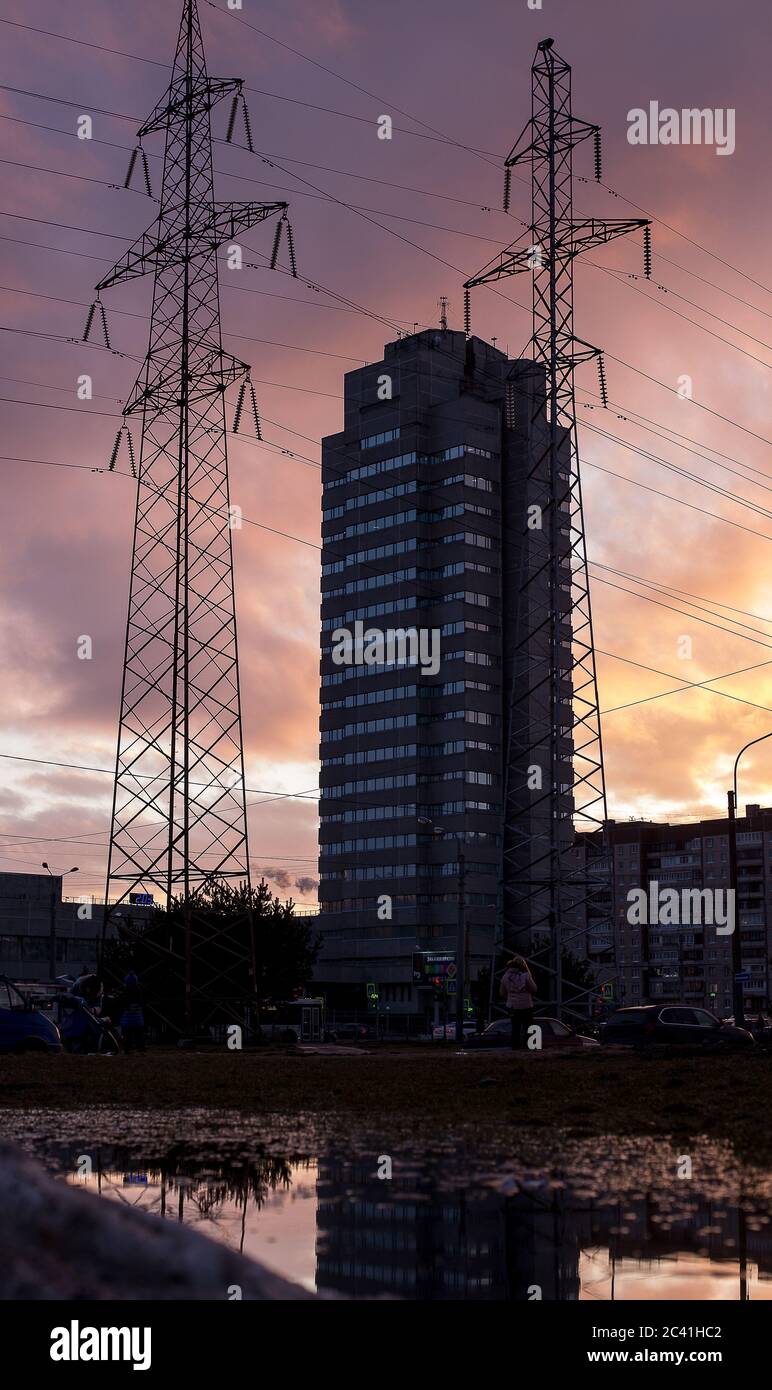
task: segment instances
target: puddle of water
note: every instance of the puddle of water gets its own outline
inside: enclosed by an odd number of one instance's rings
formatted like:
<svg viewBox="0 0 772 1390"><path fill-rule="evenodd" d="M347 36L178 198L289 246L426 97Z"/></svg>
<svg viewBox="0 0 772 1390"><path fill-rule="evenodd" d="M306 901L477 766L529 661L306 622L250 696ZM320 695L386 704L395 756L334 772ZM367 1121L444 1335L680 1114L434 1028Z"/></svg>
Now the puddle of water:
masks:
<svg viewBox="0 0 772 1390"><path fill-rule="evenodd" d="M182 1221L308 1288L362 1297L387 1294L407 1299L586 1300L763 1300L772 1298L772 1181L766 1174L738 1163L729 1147L703 1138L688 1141L691 1177L684 1177L684 1140L614 1139L554 1144L552 1153L516 1158L497 1149L495 1133L404 1138L383 1128L372 1134L357 1126L313 1131L229 1113L184 1112L149 1118L146 1113L117 1111L106 1120L104 1112L16 1116L14 1137L65 1181L97 1193L103 1199L140 1207L165 1220Z"/></svg>

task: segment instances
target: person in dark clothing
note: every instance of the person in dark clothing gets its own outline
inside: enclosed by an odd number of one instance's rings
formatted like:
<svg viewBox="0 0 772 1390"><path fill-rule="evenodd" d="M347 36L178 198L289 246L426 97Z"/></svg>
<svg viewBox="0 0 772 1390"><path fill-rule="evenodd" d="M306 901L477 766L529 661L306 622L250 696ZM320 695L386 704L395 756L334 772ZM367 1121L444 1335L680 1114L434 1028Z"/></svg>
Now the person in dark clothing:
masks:
<svg viewBox="0 0 772 1390"><path fill-rule="evenodd" d="M518 956L510 961L502 977L500 989L500 993L510 1013L511 1025L511 1046L513 1050L521 1050L527 1046L528 1030L533 1021L533 997L536 992L536 986L530 971L524 959Z"/></svg>
<svg viewBox="0 0 772 1390"><path fill-rule="evenodd" d="M145 1027L143 999L136 973L130 971L124 979L124 989L120 1001L120 1027L126 1053L135 1049L143 1054L145 1050Z"/></svg>
<svg viewBox="0 0 772 1390"><path fill-rule="evenodd" d="M74 996L82 998L89 1008L98 1013L100 1011L103 999L103 990L101 982L97 974L85 968L76 980L71 991Z"/></svg>

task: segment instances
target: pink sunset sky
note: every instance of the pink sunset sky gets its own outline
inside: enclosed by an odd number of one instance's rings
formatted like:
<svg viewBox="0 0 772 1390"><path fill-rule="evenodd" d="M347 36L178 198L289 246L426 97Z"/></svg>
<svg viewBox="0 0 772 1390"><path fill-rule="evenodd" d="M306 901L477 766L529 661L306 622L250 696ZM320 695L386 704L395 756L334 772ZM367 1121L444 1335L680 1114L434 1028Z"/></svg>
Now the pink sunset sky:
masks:
<svg viewBox="0 0 772 1390"><path fill-rule="evenodd" d="M549 34L574 68L574 114L603 127L605 188L594 185L590 143L576 157L578 215L653 216L654 280L643 282L641 237L629 237L586 258L576 272L576 334L605 348L611 409L599 410L594 366L578 371L579 422L610 814L674 819L722 812L733 758L742 744L772 728L772 596L768 579L772 478L772 298L769 61L772 13L766 0L732 8L721 0L544 0L540 11L521 0L390 0L247 0L233 13L223 0L198 0L211 75L246 79L256 153L215 145L220 199L289 199L301 275L326 292L264 269L221 270L225 346L252 364L266 443L231 442L231 496L245 514L235 554L253 869L302 901L315 900L321 436L341 427L343 372L380 357L393 325L434 324L441 294L450 299L450 327L461 327L462 282L519 235L530 208L527 182L513 181L511 217L501 212L501 162L530 114L530 68L536 44ZM115 356L80 343L93 285L155 216L155 203L122 186L135 131L166 87L180 16L180 0L5 1L0 18L2 471L0 870L80 867L76 889L99 895L104 886L111 780L114 756L133 516L133 480L106 471L120 412L146 346L151 283L138 280L105 295ZM628 144L628 112L654 101L665 107L734 110L736 151L720 157L712 146ZM530 337L530 287L525 278L474 296L473 331L521 355ZM745 760L740 800L769 802L772 742ZM271 230L258 228L242 237L245 250L270 251ZM161 136L146 141L154 185L160 181ZM75 382L84 371L93 376L93 400L78 402ZM75 138L80 114L93 116L93 140ZM381 114L393 118L393 139L376 138ZM76 656L80 636L92 638L92 660ZM678 382L691 377L694 400L678 398ZM216 134L224 135L228 110L215 112Z"/></svg>

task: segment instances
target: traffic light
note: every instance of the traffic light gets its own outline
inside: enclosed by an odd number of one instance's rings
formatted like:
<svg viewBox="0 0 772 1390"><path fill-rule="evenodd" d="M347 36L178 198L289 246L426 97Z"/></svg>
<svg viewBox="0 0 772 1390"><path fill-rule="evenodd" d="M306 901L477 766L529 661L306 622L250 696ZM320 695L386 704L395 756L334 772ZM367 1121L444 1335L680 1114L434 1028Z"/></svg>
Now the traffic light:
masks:
<svg viewBox="0 0 772 1390"><path fill-rule="evenodd" d="M366 986L368 1008L373 1009L377 1009L379 997L378 989L376 984L372 982L368 982Z"/></svg>

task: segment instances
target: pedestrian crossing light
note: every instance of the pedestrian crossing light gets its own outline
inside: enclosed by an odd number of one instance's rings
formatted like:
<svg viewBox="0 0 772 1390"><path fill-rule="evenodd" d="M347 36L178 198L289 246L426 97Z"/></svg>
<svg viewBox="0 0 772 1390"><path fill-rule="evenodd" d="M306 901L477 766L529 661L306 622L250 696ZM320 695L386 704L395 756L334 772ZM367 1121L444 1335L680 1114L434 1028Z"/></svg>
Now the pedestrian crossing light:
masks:
<svg viewBox="0 0 772 1390"><path fill-rule="evenodd" d="M376 1008L378 1002L379 996L376 983L368 982L366 987L368 1007Z"/></svg>

